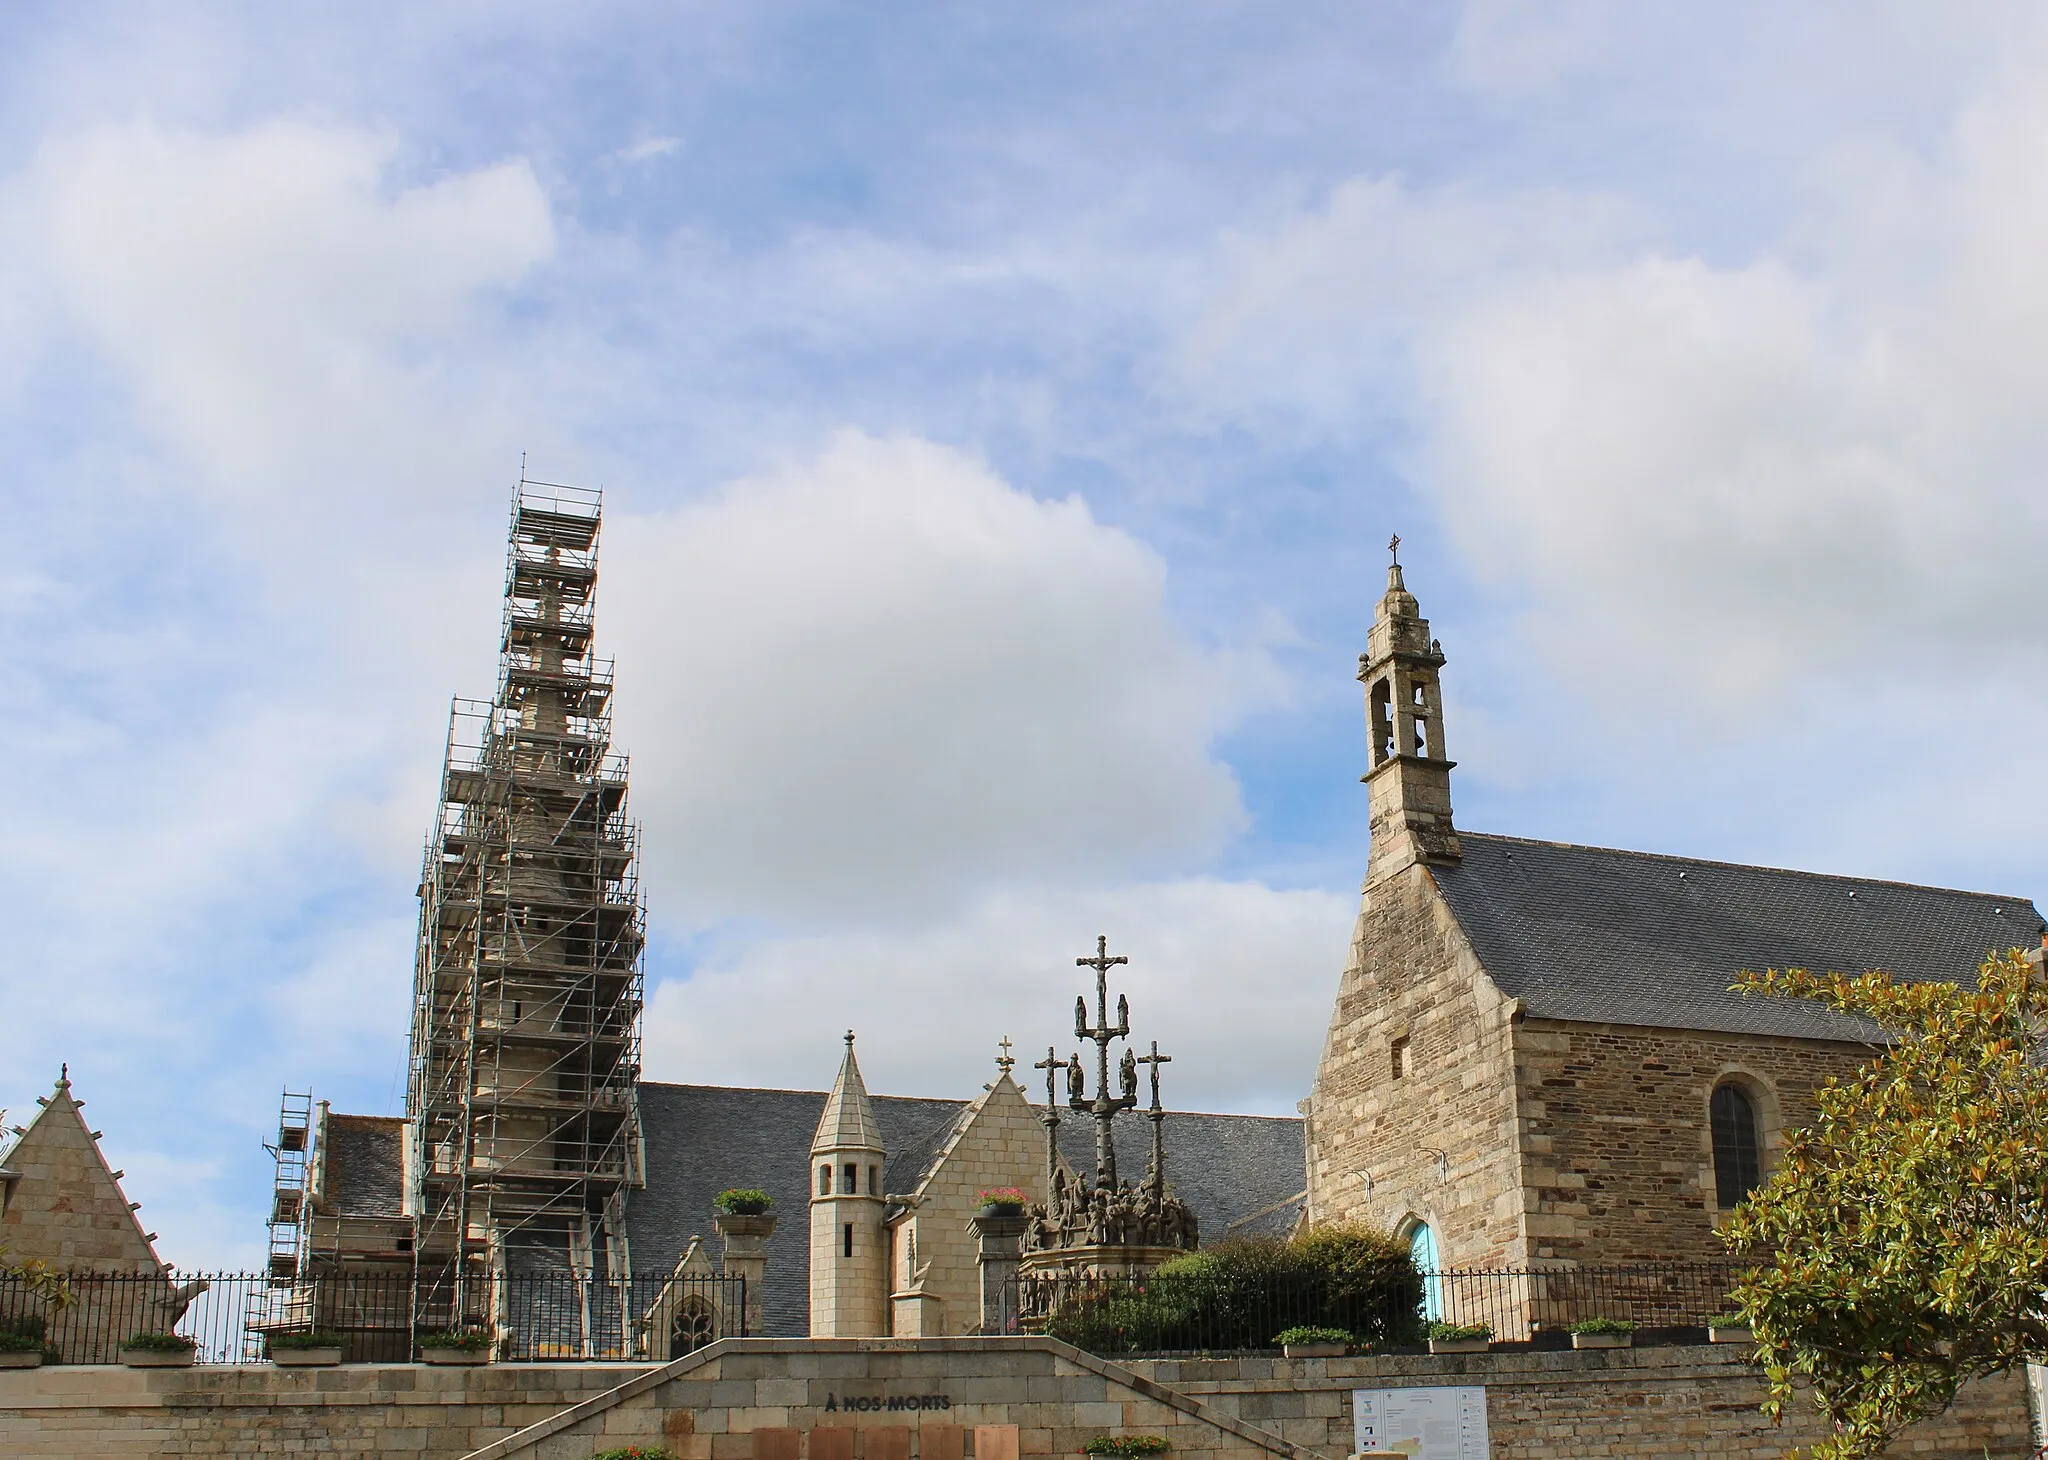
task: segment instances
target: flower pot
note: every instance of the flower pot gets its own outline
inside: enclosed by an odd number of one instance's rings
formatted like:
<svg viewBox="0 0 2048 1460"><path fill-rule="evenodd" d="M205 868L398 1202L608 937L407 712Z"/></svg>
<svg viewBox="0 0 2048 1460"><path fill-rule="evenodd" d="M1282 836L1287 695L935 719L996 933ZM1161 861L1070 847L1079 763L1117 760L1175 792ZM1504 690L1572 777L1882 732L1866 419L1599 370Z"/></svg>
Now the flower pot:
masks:
<svg viewBox="0 0 2048 1460"><path fill-rule="evenodd" d="M121 1348L119 1352L119 1360L124 1366L139 1368L180 1368L193 1366L196 1358L196 1349L163 1350L151 1349Z"/></svg>
<svg viewBox="0 0 2048 1460"><path fill-rule="evenodd" d="M489 1349L465 1349L449 1347L426 1347L421 1350L422 1362L432 1365L457 1366L477 1366L489 1364L491 1357Z"/></svg>
<svg viewBox="0 0 2048 1460"><path fill-rule="evenodd" d="M1428 1351L1433 1354L1483 1353L1490 1350L1492 1340L1489 1336L1451 1339L1428 1339Z"/></svg>
<svg viewBox="0 0 2048 1460"><path fill-rule="evenodd" d="M1616 1349L1633 1347L1633 1334L1576 1333L1572 1333L1572 1344L1575 1349Z"/></svg>
<svg viewBox="0 0 2048 1460"><path fill-rule="evenodd" d="M319 1367L340 1365L343 1360L343 1351L339 1346L324 1348L304 1348L272 1349L269 1356L272 1363L280 1367Z"/></svg>
<svg viewBox="0 0 2048 1460"><path fill-rule="evenodd" d="M1290 1359L1303 1358L1326 1358L1342 1356L1348 1352L1348 1346L1341 1343L1298 1343L1282 1345L1283 1356Z"/></svg>
<svg viewBox="0 0 2048 1460"><path fill-rule="evenodd" d="M34 1368L42 1365L43 1357L41 1351L32 1350L23 1351L0 1351L0 1369L13 1369Z"/></svg>
<svg viewBox="0 0 2048 1460"><path fill-rule="evenodd" d="M1752 1330L1746 1326L1709 1326L1708 1330L1710 1341L1714 1343L1745 1344L1755 1342Z"/></svg>

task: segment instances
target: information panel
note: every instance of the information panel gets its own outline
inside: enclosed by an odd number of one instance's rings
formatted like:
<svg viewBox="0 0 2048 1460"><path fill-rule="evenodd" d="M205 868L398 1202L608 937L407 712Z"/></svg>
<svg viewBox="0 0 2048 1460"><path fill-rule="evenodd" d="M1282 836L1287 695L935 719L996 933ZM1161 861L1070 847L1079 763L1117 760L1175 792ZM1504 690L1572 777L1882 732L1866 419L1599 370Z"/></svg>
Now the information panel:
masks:
<svg viewBox="0 0 2048 1460"><path fill-rule="evenodd" d="M1403 1449L1417 1460L1490 1460L1484 1386L1458 1386L1353 1391L1355 1451L1366 1454Z"/></svg>

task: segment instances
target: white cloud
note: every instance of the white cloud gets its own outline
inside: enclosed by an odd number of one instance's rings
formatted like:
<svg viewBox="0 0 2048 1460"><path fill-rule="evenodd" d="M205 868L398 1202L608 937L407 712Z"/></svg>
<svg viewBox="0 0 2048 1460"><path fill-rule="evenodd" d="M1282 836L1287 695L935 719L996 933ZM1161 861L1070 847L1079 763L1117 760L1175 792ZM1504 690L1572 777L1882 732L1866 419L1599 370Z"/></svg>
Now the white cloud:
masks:
<svg viewBox="0 0 2048 1460"><path fill-rule="evenodd" d="M421 448L447 429L451 406L470 403L471 382L449 378L450 350L478 332L478 303L511 285L552 253L554 238L548 203L526 162L514 161L409 187L395 184L396 141L368 131L279 121L224 136L177 132L143 122L62 136L44 144L15 202L40 221L41 264L72 319L125 373L154 424L190 454L207 486L236 493L290 494L312 463L329 463L322 484L396 435Z"/></svg>
<svg viewBox="0 0 2048 1460"><path fill-rule="evenodd" d="M842 1031L854 1028L867 1083L878 1093L960 1097L992 1077L997 1040L1008 1034L1022 1066L1041 1057L1048 1043L1072 1052L1072 1000L1093 993L1093 972L1075 967L1102 932L1132 963L1112 971L1111 993L1129 993L1134 1038L1175 1057L1164 1084L1173 1108L1291 1112L1312 1079L1356 908L1355 897L1314 890L1278 891L1257 883L1190 879L1069 891L1007 891L978 899L955 916L908 932L850 931L750 942L712 952L691 978L657 984L650 1001L646 1035L648 1077L668 1081L824 1088L833 1076Z"/></svg>
<svg viewBox="0 0 2048 1460"><path fill-rule="evenodd" d="M1370 406L1413 422L1412 472L1436 496L1448 531L1486 579L1531 604L1530 642L1602 699L1636 698L1646 680L1681 698L1741 708L1793 678L1859 674L1908 652L2039 656L2033 565L2048 527L2048 277L2036 265L2048 238L2048 113L2037 46L2015 61L2009 82L1962 116L1932 163L1868 147L1819 168L1806 210L1778 245L1736 262L1709 261L1641 241L1641 226L1599 196L1420 193L1393 181L1355 181L1256 240L1225 239L1229 278L1183 347L1188 377L1222 409L1295 410L1331 430Z"/></svg>
<svg viewBox="0 0 2048 1460"><path fill-rule="evenodd" d="M1244 822L1236 783L1210 745L1247 707L1278 690L1262 651L1205 651L1186 640L1163 606L1165 565L1138 541L1096 522L1079 499L1043 503L1009 487L973 458L923 440L842 434L817 457L731 484L700 503L655 516L615 519L608 534L602 632L621 657L619 742L633 753L639 814L649 823L649 894L664 916L696 920L751 914L870 916L945 905L964 892L1016 878L1065 881L1202 866Z"/></svg>

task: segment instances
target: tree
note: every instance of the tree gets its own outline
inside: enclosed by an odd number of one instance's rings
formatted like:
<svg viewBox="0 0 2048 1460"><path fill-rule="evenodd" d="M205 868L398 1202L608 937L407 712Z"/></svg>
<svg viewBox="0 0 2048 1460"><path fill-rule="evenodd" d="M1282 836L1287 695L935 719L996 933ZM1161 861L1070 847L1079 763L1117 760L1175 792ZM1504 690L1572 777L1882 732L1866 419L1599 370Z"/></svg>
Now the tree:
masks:
<svg viewBox="0 0 2048 1460"><path fill-rule="evenodd" d="M1722 1234L1734 1251L1767 1259L1737 1285L1732 1296L1753 1329L1770 1388L1764 1412L1777 1420L1800 1382L1810 1386L1831 1434L1811 1449L1812 1460L1858 1460L1881 1453L1896 1430L1948 1407L1965 1381L2010 1370L2048 1348L2048 997L2039 969L2016 951L1986 960L1975 988L1939 982L1904 982L1882 973L1847 976L1794 969L1742 974L1735 987L1745 992L1812 998L1877 1023L1889 1041L1871 1064L1821 1089L1815 1126L1788 1135L1782 1161L1767 1183L1740 1205Z"/></svg>

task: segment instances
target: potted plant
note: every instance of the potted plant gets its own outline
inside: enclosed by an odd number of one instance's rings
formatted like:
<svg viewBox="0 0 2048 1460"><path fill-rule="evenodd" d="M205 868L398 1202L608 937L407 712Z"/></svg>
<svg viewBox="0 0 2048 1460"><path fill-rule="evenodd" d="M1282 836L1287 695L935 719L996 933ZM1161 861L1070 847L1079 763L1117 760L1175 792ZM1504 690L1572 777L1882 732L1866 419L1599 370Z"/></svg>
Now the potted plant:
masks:
<svg viewBox="0 0 2048 1460"><path fill-rule="evenodd" d="M420 1333L418 1343L422 1362L434 1365L484 1365L491 1361L492 1336L488 1333L474 1328Z"/></svg>
<svg viewBox="0 0 2048 1460"><path fill-rule="evenodd" d="M1006 1186L982 1190L978 1195L979 1215L986 1217L1022 1217L1030 1201L1029 1194L1019 1188Z"/></svg>
<svg viewBox="0 0 2048 1460"><path fill-rule="evenodd" d="M18 1332L0 1332L0 1369L39 1367L43 1361L43 1343L40 1337Z"/></svg>
<svg viewBox="0 0 2048 1460"><path fill-rule="evenodd" d="M272 1334L268 1341L269 1359L275 1366L285 1367L336 1366L343 1362L344 1340L340 1335L322 1332Z"/></svg>
<svg viewBox="0 0 2048 1460"><path fill-rule="evenodd" d="M1166 1453L1172 1448L1167 1438L1158 1435L1140 1434L1136 1435L1098 1435L1087 1440L1082 1447L1082 1454L1093 1456L1112 1457L1116 1460L1126 1460L1130 1457L1154 1456Z"/></svg>
<svg viewBox="0 0 2048 1460"><path fill-rule="evenodd" d="M1626 1321L1597 1317L1570 1324L1569 1329L1574 1349L1608 1349L1632 1347L1636 1325Z"/></svg>
<svg viewBox="0 0 2048 1460"><path fill-rule="evenodd" d="M606 1449L597 1453L592 1460L673 1460L671 1452L660 1447L650 1446L628 1445Z"/></svg>
<svg viewBox="0 0 2048 1460"><path fill-rule="evenodd" d="M753 1217L766 1215L773 1206L773 1198L767 1191L756 1188L731 1188L720 1192L714 1199L714 1205L721 1212L734 1216Z"/></svg>
<svg viewBox="0 0 2048 1460"><path fill-rule="evenodd" d="M142 1368L165 1367L191 1367L196 1359L197 1340L185 1335L162 1332L144 1332L129 1336L119 1349L119 1360L124 1366Z"/></svg>
<svg viewBox="0 0 2048 1460"><path fill-rule="evenodd" d="M1336 1357L1345 1354L1354 1340L1348 1331L1330 1327L1298 1326L1287 1329L1276 1335L1275 1340L1287 1358Z"/></svg>
<svg viewBox="0 0 2048 1460"><path fill-rule="evenodd" d="M1711 1343L1754 1343L1754 1336L1747 1319L1738 1313L1726 1313L1708 1319L1708 1331Z"/></svg>
<svg viewBox="0 0 2048 1460"><path fill-rule="evenodd" d="M1493 1334L1489 1324L1462 1325L1433 1320L1428 1326L1427 1335L1429 1353L1437 1354L1488 1352L1490 1348Z"/></svg>

